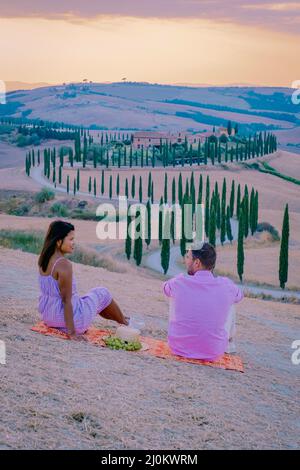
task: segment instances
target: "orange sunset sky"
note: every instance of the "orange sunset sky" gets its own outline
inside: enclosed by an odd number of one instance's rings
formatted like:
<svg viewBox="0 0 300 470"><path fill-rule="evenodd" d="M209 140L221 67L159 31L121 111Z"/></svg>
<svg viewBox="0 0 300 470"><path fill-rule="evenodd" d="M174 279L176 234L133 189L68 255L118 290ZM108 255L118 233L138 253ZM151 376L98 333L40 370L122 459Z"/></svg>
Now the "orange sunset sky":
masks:
<svg viewBox="0 0 300 470"><path fill-rule="evenodd" d="M59 83L86 79L99 82L127 80L163 83L181 83L219 85L234 84L250 84L274 86L290 86L294 80L300 79L299 55L300 45L300 2L244 1L166 0L138 1L134 0L88 1L22 1L12 0L4 2L0 1L0 33L1 69L0 80L13 81Z"/></svg>

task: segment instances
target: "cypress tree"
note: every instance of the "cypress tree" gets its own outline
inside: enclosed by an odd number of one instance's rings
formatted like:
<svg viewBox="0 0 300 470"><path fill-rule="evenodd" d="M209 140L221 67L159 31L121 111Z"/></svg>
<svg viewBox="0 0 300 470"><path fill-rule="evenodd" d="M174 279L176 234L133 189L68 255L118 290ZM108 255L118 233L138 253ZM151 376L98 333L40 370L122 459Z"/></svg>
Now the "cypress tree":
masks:
<svg viewBox="0 0 300 470"><path fill-rule="evenodd" d="M182 180L182 176L180 172L178 182L178 201L180 205L182 205L183 199L183 193Z"/></svg>
<svg viewBox="0 0 300 470"><path fill-rule="evenodd" d="M170 256L170 242L169 233L165 233L170 231L169 230L169 212L167 212L165 218L165 225L164 236L162 241L161 252L161 264L164 274L166 274L168 270L169 266Z"/></svg>
<svg viewBox="0 0 300 470"><path fill-rule="evenodd" d="M228 142L226 142L225 147L225 161L227 164L228 160Z"/></svg>
<svg viewBox="0 0 300 470"><path fill-rule="evenodd" d="M116 195L119 196L120 192L120 178L118 173L117 177L116 186Z"/></svg>
<svg viewBox="0 0 300 470"><path fill-rule="evenodd" d="M126 233L125 250L126 256L128 260L130 259L132 246L132 241L129 232L129 227L131 220L131 216L129 216L130 208L130 206L128 206L127 217L127 229Z"/></svg>
<svg viewBox="0 0 300 470"><path fill-rule="evenodd" d="M43 162L44 176L48 175L47 174L48 162L48 153L46 149L44 149L43 156ZM26 164L27 162L27 154L26 156ZM27 174L27 171L26 172Z"/></svg>
<svg viewBox="0 0 300 470"><path fill-rule="evenodd" d="M87 159L87 140L86 133L84 133L84 140L83 157L83 168L85 168Z"/></svg>
<svg viewBox="0 0 300 470"><path fill-rule="evenodd" d="M142 181L142 177L140 175L139 180L139 199L140 203L142 203L143 197Z"/></svg>
<svg viewBox="0 0 300 470"><path fill-rule="evenodd" d="M185 195L188 197L190 196L189 183L188 179L186 179L185 191Z"/></svg>
<svg viewBox="0 0 300 470"><path fill-rule="evenodd" d="M211 162L213 166L215 163L215 145L210 143L209 146L210 150Z"/></svg>
<svg viewBox="0 0 300 470"><path fill-rule="evenodd" d="M235 195L235 182L236 181L232 180L231 190L230 199L230 217L232 218L234 213L234 209Z"/></svg>
<svg viewBox="0 0 300 470"><path fill-rule="evenodd" d="M146 225L147 223L146 232L146 236L145 241L148 248L151 242L151 205L150 200L147 201L146 210Z"/></svg>
<svg viewBox="0 0 300 470"><path fill-rule="evenodd" d="M132 175L131 188L131 194L133 200L135 197L135 175Z"/></svg>
<svg viewBox="0 0 300 470"><path fill-rule="evenodd" d="M215 185L214 192L215 196L219 196L218 182L216 180Z"/></svg>
<svg viewBox="0 0 300 470"><path fill-rule="evenodd" d="M197 163L198 167L200 165L201 153L201 141L199 138L198 142L197 155Z"/></svg>
<svg viewBox="0 0 300 470"><path fill-rule="evenodd" d="M148 177L148 188L147 193L148 199L151 198L151 191L152 177L151 172L149 172Z"/></svg>
<svg viewBox="0 0 300 470"><path fill-rule="evenodd" d="M164 210L163 201L163 197L160 198L159 209L159 244L161 245L163 237L163 214Z"/></svg>
<svg viewBox="0 0 300 470"><path fill-rule="evenodd" d="M167 173L165 173L164 182L164 203L167 204L168 200L168 178Z"/></svg>
<svg viewBox="0 0 300 470"><path fill-rule="evenodd" d="M218 192L215 196L215 208L216 222L216 226L220 231L221 225L221 210L220 195Z"/></svg>
<svg viewBox="0 0 300 470"><path fill-rule="evenodd" d="M189 151L190 166L192 166L193 162L193 153L192 144L190 144Z"/></svg>
<svg viewBox="0 0 300 470"><path fill-rule="evenodd" d="M96 168L97 168L97 157L96 150L94 147L93 152L93 167Z"/></svg>
<svg viewBox="0 0 300 470"><path fill-rule="evenodd" d="M229 206L227 207L226 218L226 231L227 239L232 243L233 238L232 233L230 217L231 219L231 211Z"/></svg>
<svg viewBox="0 0 300 470"><path fill-rule="evenodd" d="M88 192L91 193L92 185L92 181L91 176L89 176L88 187Z"/></svg>
<svg viewBox="0 0 300 470"><path fill-rule="evenodd" d="M139 237L135 237L134 244L134 258L136 262L137 267L138 266L141 264L143 252L142 239L141 235L137 236ZM137 223L137 221L135 227L137 233L137 231L141 232L140 227L140 223L142 222ZM140 216L140 212L138 209L136 213L136 218L138 219ZM136 229L139 227L139 230Z"/></svg>
<svg viewBox="0 0 300 470"><path fill-rule="evenodd" d="M210 199L210 180L208 175L207 174L206 183L206 189L205 208L205 232L207 237L208 237L209 231L209 225Z"/></svg>
<svg viewBox="0 0 300 470"><path fill-rule="evenodd" d="M218 163L221 163L221 144L219 140L218 144L218 148L217 152L218 156Z"/></svg>
<svg viewBox="0 0 300 470"><path fill-rule="evenodd" d="M67 176L67 192L69 195L70 185L70 178L68 174Z"/></svg>
<svg viewBox="0 0 300 470"><path fill-rule="evenodd" d="M285 285L288 279L288 265L289 233L289 217L288 204L286 204L284 214L282 226L282 232L280 249L279 264L279 276L280 286L283 290L285 287Z"/></svg>
<svg viewBox="0 0 300 470"><path fill-rule="evenodd" d="M238 184L237 197L236 214L237 219L239 219L239 215L241 203L241 193L240 184Z"/></svg>
<svg viewBox="0 0 300 470"><path fill-rule="evenodd" d="M62 166L59 166L59 184L61 184L62 180Z"/></svg>
<svg viewBox="0 0 300 470"><path fill-rule="evenodd" d="M63 148L60 148L59 153L60 160L60 164L59 164L62 168L64 165L64 157Z"/></svg>
<svg viewBox="0 0 300 470"><path fill-rule="evenodd" d="M76 188L78 192L80 188L80 172L78 167L77 171L76 182Z"/></svg>
<svg viewBox="0 0 300 470"><path fill-rule="evenodd" d="M76 178L74 178L73 185L73 193L75 196L76 192L77 186Z"/></svg>
<svg viewBox="0 0 300 470"><path fill-rule="evenodd" d="M237 254L237 270L241 283L243 279L244 267L244 245L243 247L244 239L244 235L245 231L244 226L244 221L243 204L240 208L239 215L238 235Z"/></svg>
<svg viewBox="0 0 300 470"><path fill-rule="evenodd" d="M185 255L186 249L186 241L185 228L185 224L184 207L187 202L188 199L186 193L183 197L181 208L182 209L181 214L181 232L180 245L180 249L182 257Z"/></svg>
<svg viewBox="0 0 300 470"><path fill-rule="evenodd" d="M125 195L128 200L129 194L128 180L126 176L125 185Z"/></svg>
<svg viewBox="0 0 300 470"><path fill-rule="evenodd" d="M220 239L222 246L224 242L226 237L226 195L227 189L226 180L224 177L223 181L222 190L221 212L221 213L220 230L221 228Z"/></svg>
<svg viewBox="0 0 300 470"><path fill-rule="evenodd" d="M250 216L249 218L251 233L253 235L255 230L254 225L255 227L255 195L253 186L251 190L250 201Z"/></svg>
<svg viewBox="0 0 300 470"><path fill-rule="evenodd" d="M244 223L245 238L248 237L249 229L249 200L248 189L247 185L245 185L245 189L243 201Z"/></svg>
<svg viewBox="0 0 300 470"><path fill-rule="evenodd" d="M105 177L104 170L102 170L101 179L101 194L103 195L105 191Z"/></svg>
<svg viewBox="0 0 300 470"><path fill-rule="evenodd" d="M94 177L94 196L96 196L97 192L97 186L96 177Z"/></svg>
<svg viewBox="0 0 300 470"><path fill-rule="evenodd" d="M201 173L199 180L199 182L198 197L197 202L198 204L202 204L203 187L203 180L202 175Z"/></svg>
<svg viewBox="0 0 300 470"><path fill-rule="evenodd" d="M194 177L194 173L193 171L191 175L190 186L190 192L192 204L192 211L193 215L195 213L196 199L195 188Z"/></svg>
<svg viewBox="0 0 300 470"><path fill-rule="evenodd" d="M109 198L112 199L112 175L110 175L109 186Z"/></svg>
<svg viewBox="0 0 300 470"><path fill-rule="evenodd" d="M175 223L175 211L173 207L171 213L171 217L170 232L171 232L170 234L172 238L173 244L175 244L175 228L176 230Z"/></svg>

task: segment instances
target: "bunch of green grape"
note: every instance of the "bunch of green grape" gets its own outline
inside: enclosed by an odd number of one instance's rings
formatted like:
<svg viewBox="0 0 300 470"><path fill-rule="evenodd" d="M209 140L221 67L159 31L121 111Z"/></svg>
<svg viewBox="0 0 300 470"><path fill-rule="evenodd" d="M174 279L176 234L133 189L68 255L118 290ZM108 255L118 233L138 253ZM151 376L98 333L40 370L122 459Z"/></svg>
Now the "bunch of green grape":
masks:
<svg viewBox="0 0 300 470"><path fill-rule="evenodd" d="M142 347L141 343L138 341L131 342L125 341L115 336L110 336L106 338L105 337L104 341L107 346L112 349L117 350L121 349L129 351L136 351L141 349Z"/></svg>

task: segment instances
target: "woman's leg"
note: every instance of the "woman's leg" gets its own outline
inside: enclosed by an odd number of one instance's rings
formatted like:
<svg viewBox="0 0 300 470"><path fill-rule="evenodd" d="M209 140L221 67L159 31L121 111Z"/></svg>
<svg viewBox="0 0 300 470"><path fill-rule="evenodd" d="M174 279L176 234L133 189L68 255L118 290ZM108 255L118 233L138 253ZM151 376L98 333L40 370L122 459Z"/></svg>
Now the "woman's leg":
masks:
<svg viewBox="0 0 300 470"><path fill-rule="evenodd" d="M117 303L113 300L112 300L110 304L104 309L99 313L99 315L106 319L113 320L121 324L128 325L128 321L124 315L123 314Z"/></svg>

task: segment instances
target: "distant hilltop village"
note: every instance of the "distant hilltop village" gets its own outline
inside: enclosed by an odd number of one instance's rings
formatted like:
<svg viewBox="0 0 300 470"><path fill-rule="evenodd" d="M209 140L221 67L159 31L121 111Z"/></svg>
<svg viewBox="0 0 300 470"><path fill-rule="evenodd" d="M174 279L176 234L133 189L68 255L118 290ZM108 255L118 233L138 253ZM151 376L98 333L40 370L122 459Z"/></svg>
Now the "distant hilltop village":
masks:
<svg viewBox="0 0 300 470"><path fill-rule="evenodd" d="M160 147L160 145L165 143L178 144L183 144L185 141L189 144L194 144L200 141L204 142L206 138L214 136L218 138L222 136L231 137L235 135L236 131L233 126L229 131L227 127L219 127L217 131L197 133L177 132L176 133L166 132L138 131L132 134L132 144L135 149L154 147Z"/></svg>

